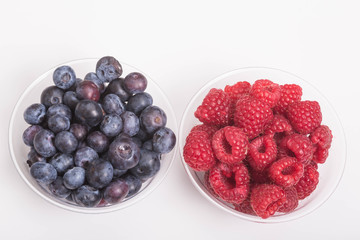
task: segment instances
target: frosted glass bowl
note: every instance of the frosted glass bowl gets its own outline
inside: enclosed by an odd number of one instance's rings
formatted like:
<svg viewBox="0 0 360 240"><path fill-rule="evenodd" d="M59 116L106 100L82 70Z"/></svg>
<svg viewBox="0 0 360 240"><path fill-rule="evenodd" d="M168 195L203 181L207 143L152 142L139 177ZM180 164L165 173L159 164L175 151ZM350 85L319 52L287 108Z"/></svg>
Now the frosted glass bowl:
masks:
<svg viewBox="0 0 360 240"><path fill-rule="evenodd" d="M346 159L346 145L344 132L336 112L328 101L314 86L302 79L290 73L275 69L267 68L243 68L226 73L209 82L198 91L188 104L182 118L179 133L179 147L183 165L188 176L195 187L206 199L219 208L240 218L254 222L271 223L290 221L306 215L318 208L328 199L335 190L341 179L344 170ZM299 206L293 211L289 213L277 213L267 219L263 219L259 217L246 214L236 211L232 205L219 200L208 191L204 184L204 173L193 171L185 162L183 156L183 148L185 144L186 137L189 133L192 127L200 123L194 116L195 111L211 88L219 88L223 89L227 85L232 85L239 81L247 81L252 84L259 79L269 79L279 84L294 83L300 85L303 90L303 95L302 100L314 100L318 101L321 107L323 118L322 124L328 125L332 131L334 137L328 158L325 164L319 164L319 172L320 174L319 183L315 191L307 198L299 202Z"/></svg>
<svg viewBox="0 0 360 240"><path fill-rule="evenodd" d="M164 179L176 155L177 145L170 153L162 155L161 163L161 167L158 173L151 179L143 183L142 187L138 193L120 203L109 206L89 208L79 206L72 202L64 199L57 198L50 194L46 189L42 188L30 174L29 168L26 162L27 158L27 153L31 149L22 142L22 135L24 130L29 126L23 119L23 112L30 104L40 102L40 96L42 91L47 87L54 84L52 78L53 71L58 67L62 65L68 65L72 67L76 73L76 76L82 78L89 72L94 72L96 64L98 59L84 59L69 62L62 64L51 69L42 75L31 84L24 92L16 104L11 117L9 129L9 146L12 159L18 172L27 185L37 194L50 203L68 210L84 213L104 213L122 209L127 207L144 198L154 190ZM136 68L120 62L123 68L123 72L122 76L126 76L129 72L140 72L145 75L148 81L148 85L146 91L152 95L153 99L153 105L156 105L163 109L167 115L167 126L175 132L178 130L175 114L172 107L166 96L159 86L148 76Z"/></svg>

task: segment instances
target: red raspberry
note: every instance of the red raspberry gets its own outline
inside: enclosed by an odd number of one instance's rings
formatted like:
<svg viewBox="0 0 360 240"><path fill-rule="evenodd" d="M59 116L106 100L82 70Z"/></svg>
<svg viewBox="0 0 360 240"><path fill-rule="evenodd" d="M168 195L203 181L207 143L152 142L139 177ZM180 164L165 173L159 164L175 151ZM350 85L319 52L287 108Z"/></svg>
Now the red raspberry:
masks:
<svg viewBox="0 0 360 240"><path fill-rule="evenodd" d="M251 205L256 214L262 218L265 219L274 214L286 201L285 192L281 187L271 184L260 184L252 188L250 199Z"/></svg>
<svg viewBox="0 0 360 240"><path fill-rule="evenodd" d="M319 147L318 146L313 156L312 161L316 163L322 164L325 163L325 162L327 158L329 153L329 149L323 149Z"/></svg>
<svg viewBox="0 0 360 240"><path fill-rule="evenodd" d="M209 176L209 171L207 171L206 173L205 171L204 178L204 184L205 188L209 191L210 194L218 198L218 196L213 189L210 183Z"/></svg>
<svg viewBox="0 0 360 240"><path fill-rule="evenodd" d="M273 181L276 184L286 188L295 185L300 179L303 175L304 171L304 167L302 163L298 162L296 158L288 157L286 157L279 160L278 160L271 165L269 169L269 176Z"/></svg>
<svg viewBox="0 0 360 240"><path fill-rule="evenodd" d="M219 130L219 127L214 125L201 124L199 125L194 126L191 130L191 132L200 131L204 131L208 133L211 139L212 137L217 130Z"/></svg>
<svg viewBox="0 0 360 240"><path fill-rule="evenodd" d="M232 126L227 126L217 131L214 135L212 139L212 146L217 159L224 163L231 164L239 163L245 158L248 151L248 147L249 143L247 137L240 128Z"/></svg>
<svg viewBox="0 0 360 240"><path fill-rule="evenodd" d="M264 129L264 134L268 135L278 133L282 133L284 132L288 134L292 132L292 127L290 123L284 116L277 114L275 114L273 120L267 123Z"/></svg>
<svg viewBox="0 0 360 240"><path fill-rule="evenodd" d="M230 99L226 93L223 90L212 88L203 100L202 104L199 106L195 112L195 117L205 124L214 125L224 126L229 124L230 103Z"/></svg>
<svg viewBox="0 0 360 240"><path fill-rule="evenodd" d="M250 98L237 102L234 117L234 124L236 127L243 128L244 132L248 135L249 139L250 140L254 138L263 132L265 124L272 120L273 114L271 108L266 104L256 99Z"/></svg>
<svg viewBox="0 0 360 240"><path fill-rule="evenodd" d="M213 167L216 163L216 159L212 150L211 145L211 140L206 132L202 131L196 131L190 133L187 138L183 151L184 159L189 166L196 171L206 171Z"/></svg>
<svg viewBox="0 0 360 240"><path fill-rule="evenodd" d="M235 210L246 214L252 215L256 215L256 214L252 208L250 203L250 199L249 197L242 202L243 203L238 204L234 204Z"/></svg>
<svg viewBox="0 0 360 240"><path fill-rule="evenodd" d="M293 134L283 138L279 146L279 151L278 158L282 158L287 156L292 157L296 157L298 161L305 164L307 163L312 159L315 149L308 137L304 135L298 134Z"/></svg>
<svg viewBox="0 0 360 240"><path fill-rule="evenodd" d="M231 85L226 85L224 89L224 92L227 93L230 98L234 103L243 95L249 94L251 88L251 84L248 82L245 81L241 82L237 82L236 84L229 86Z"/></svg>
<svg viewBox="0 0 360 240"><path fill-rule="evenodd" d="M291 104L288 108L287 111L287 116L291 124L296 131L302 134L308 134L313 132L316 128L320 126L322 119L322 115L321 111L320 106L317 101L302 101Z"/></svg>
<svg viewBox="0 0 360 240"><path fill-rule="evenodd" d="M255 139L250 143L249 147L248 162L252 168L256 171L262 171L268 166L276 159L277 153L277 148L276 144L274 140L271 136L265 135Z"/></svg>
<svg viewBox="0 0 360 240"><path fill-rule="evenodd" d="M297 192L299 200L301 200L305 198L311 194L315 189L319 181L319 174L317 170L311 165L310 164L304 167L304 174L303 176L295 186L295 188Z"/></svg>
<svg viewBox="0 0 360 240"><path fill-rule="evenodd" d="M313 131L310 135L310 139L312 143L323 149L328 149L331 147L332 137L333 139L332 133L328 126L324 125L321 125Z"/></svg>
<svg viewBox="0 0 360 240"><path fill-rule="evenodd" d="M275 106L279 100L280 96L280 86L277 84L272 82L272 81L265 79L259 79L261 80L256 80L251 89L250 94L251 95L255 98L269 105L271 108Z"/></svg>
<svg viewBox="0 0 360 240"><path fill-rule="evenodd" d="M283 206L281 206L278 210L279 212L283 212L286 213L291 211L295 209L298 205L298 197L297 192L295 188L296 187L289 187L291 188L286 188L284 189L285 193L286 201Z"/></svg>
<svg viewBox="0 0 360 240"><path fill-rule="evenodd" d="M318 164L314 161L310 161L309 165L313 166L315 169L318 169Z"/></svg>
<svg viewBox="0 0 360 240"><path fill-rule="evenodd" d="M280 114L281 114L285 113L289 105L293 104L292 103L301 101L302 92L302 88L299 86L295 84L286 84L284 85L280 85L280 96L279 100L274 109L274 111Z"/></svg>
<svg viewBox="0 0 360 240"><path fill-rule="evenodd" d="M258 171L256 171L251 168L247 169L249 170L250 179L251 183L256 184L270 183L271 182L269 178L268 173L266 169L260 172Z"/></svg>
<svg viewBox="0 0 360 240"><path fill-rule="evenodd" d="M249 190L249 174L247 169L244 164L239 164L232 167L228 165L223 163L219 163L213 168L209 172L209 180L212 187L217 195L223 200L229 203L239 204L244 201L247 197Z"/></svg>

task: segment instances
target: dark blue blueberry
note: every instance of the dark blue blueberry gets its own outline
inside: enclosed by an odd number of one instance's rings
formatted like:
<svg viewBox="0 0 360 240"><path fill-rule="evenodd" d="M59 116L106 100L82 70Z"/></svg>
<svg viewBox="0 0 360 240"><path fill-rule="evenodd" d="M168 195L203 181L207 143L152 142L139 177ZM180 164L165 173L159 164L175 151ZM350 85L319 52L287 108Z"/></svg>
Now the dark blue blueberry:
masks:
<svg viewBox="0 0 360 240"><path fill-rule="evenodd" d="M104 82L109 82L115 79L120 77L123 71L122 72L122 67L120 63L113 57L109 56L104 56L106 57L103 57L97 62L96 67L96 75Z"/></svg>
<svg viewBox="0 0 360 240"><path fill-rule="evenodd" d="M142 142L139 138L135 137L131 137L132 141L140 148L142 147Z"/></svg>
<svg viewBox="0 0 360 240"><path fill-rule="evenodd" d="M33 125L39 124L44 120L46 112L46 107L42 104L37 103L29 106L24 112L23 116L25 120L28 124Z"/></svg>
<svg viewBox="0 0 360 240"><path fill-rule="evenodd" d="M76 166L83 167L85 167L90 163L99 158L99 157L96 151L89 147L83 147L85 148L78 149L75 154L74 158L74 162Z"/></svg>
<svg viewBox="0 0 360 240"><path fill-rule="evenodd" d="M48 121L48 128L55 133L58 133L62 131L69 130L70 126L70 121L67 117L57 114L56 115L49 117L47 123Z"/></svg>
<svg viewBox="0 0 360 240"><path fill-rule="evenodd" d="M148 140L147 141L143 143L142 148L147 149L145 150L153 151L153 146L152 139Z"/></svg>
<svg viewBox="0 0 360 240"><path fill-rule="evenodd" d="M121 117L123 121L123 128L122 132L128 134L129 136L133 136L137 134L140 128L140 124L139 119L134 113L129 111L126 111L121 114Z"/></svg>
<svg viewBox="0 0 360 240"><path fill-rule="evenodd" d="M57 173L55 169L51 164L43 162L37 162L33 164L30 169L31 176L38 182L46 185L51 183L56 180L57 176Z"/></svg>
<svg viewBox="0 0 360 240"><path fill-rule="evenodd" d="M75 72L74 71L71 67L67 66L61 66L56 69L53 74L53 80L56 86L60 88L65 90L68 89L75 84L76 80Z"/></svg>
<svg viewBox="0 0 360 240"><path fill-rule="evenodd" d="M118 203L122 201L128 194L129 190L129 188L125 181L121 179L118 179L113 182L112 182L104 189L103 198L107 203L112 204Z"/></svg>
<svg viewBox="0 0 360 240"><path fill-rule="evenodd" d="M55 86L50 86L43 90L43 91L41 95L41 102L45 107L49 107L52 105L56 104L63 103L63 99L64 91L61 89Z"/></svg>
<svg viewBox="0 0 360 240"><path fill-rule="evenodd" d="M34 148L31 148L31 149L27 155L27 159L29 159L25 162L29 165L29 167L33 166L31 165L37 162L46 162L46 158L38 154Z"/></svg>
<svg viewBox="0 0 360 240"><path fill-rule="evenodd" d="M68 106L71 110L74 110L75 109L77 104L78 104L80 100L77 97L76 93L73 91L69 91L65 92L63 99L64 104Z"/></svg>
<svg viewBox="0 0 360 240"><path fill-rule="evenodd" d="M63 131L59 133L58 133L55 138L55 146L60 152L69 154L73 152L77 149L78 144L78 140L76 138L71 132L67 131Z"/></svg>
<svg viewBox="0 0 360 240"><path fill-rule="evenodd" d="M126 175L122 177L122 178L128 186L129 188L129 192L127 196L128 197L132 196L140 190L142 186L142 181L138 178L135 176L131 174L126 174Z"/></svg>
<svg viewBox="0 0 360 240"><path fill-rule="evenodd" d="M160 153L167 153L171 151L174 147L176 142L176 137L173 131L170 129L166 127L164 127L155 132L153 136L152 143L153 147L153 151Z"/></svg>
<svg viewBox="0 0 360 240"><path fill-rule="evenodd" d="M93 131L95 132L91 132L87 137L87 145L99 153L103 152L107 150L109 146L109 141L108 137L103 134L102 132L98 131Z"/></svg>
<svg viewBox="0 0 360 240"><path fill-rule="evenodd" d="M58 175L62 176L66 171L74 167L74 160L72 155L70 154L57 153L50 159L49 163L54 166L58 174Z"/></svg>
<svg viewBox="0 0 360 240"><path fill-rule="evenodd" d="M147 107L153 104L153 99L150 94L143 92L145 93L140 93L133 95L135 96L130 97L126 106L127 111L130 111L136 114L136 115L140 115L143 110Z"/></svg>
<svg viewBox="0 0 360 240"><path fill-rule="evenodd" d="M124 170L116 169L114 168L113 174L113 178L118 178L124 175L127 171L128 170Z"/></svg>
<svg viewBox="0 0 360 240"><path fill-rule="evenodd" d="M78 147L77 150L82 149L80 148L88 147L88 144L87 146L86 141L81 141L78 143Z"/></svg>
<svg viewBox="0 0 360 240"><path fill-rule="evenodd" d="M97 102L89 100L81 100L77 105L75 109L75 117L82 123L86 124L91 127L98 125L102 120L103 118L103 113L101 108Z"/></svg>
<svg viewBox="0 0 360 240"><path fill-rule="evenodd" d="M133 94L144 92L147 86L147 81L146 77L142 74L137 72L132 72L127 75L124 80L124 88L128 93Z"/></svg>
<svg viewBox="0 0 360 240"><path fill-rule="evenodd" d="M84 78L85 81L92 81L98 88L101 94L105 91L105 87L104 82L100 79L99 79L95 73L91 72L87 74L86 75Z"/></svg>
<svg viewBox="0 0 360 240"><path fill-rule="evenodd" d="M140 116L140 123L143 128L147 133L151 135L156 131L166 125L167 119L165 112L160 108L156 106L148 106L147 108L143 110Z"/></svg>
<svg viewBox="0 0 360 240"><path fill-rule="evenodd" d="M110 82L106 88L105 94L116 94L120 99L123 102L127 101L130 97L131 95L125 91L123 87L123 83L124 79L122 78L118 78L120 79L116 79Z"/></svg>
<svg viewBox="0 0 360 240"><path fill-rule="evenodd" d="M71 169L67 170L63 176L63 182L66 188L71 189L71 190L76 189L83 185L85 181L85 170L81 167L75 167Z"/></svg>
<svg viewBox="0 0 360 240"><path fill-rule="evenodd" d="M83 81L81 78L76 78L75 84L70 88L69 87L68 91L72 91L75 92L76 91L76 87L77 87L79 83Z"/></svg>
<svg viewBox="0 0 360 240"><path fill-rule="evenodd" d="M123 128L123 123L122 119L119 115L115 114L109 114L104 116L103 120L100 125L100 129L106 136L111 137L117 136L121 131Z"/></svg>
<svg viewBox="0 0 360 240"><path fill-rule="evenodd" d="M113 167L110 162L99 159L90 163L86 170L86 179L89 185L96 188L102 188L108 185L111 181L113 177Z"/></svg>
<svg viewBox="0 0 360 240"><path fill-rule="evenodd" d="M55 136L54 133L48 130L42 129L44 130L41 130L35 135L33 143L34 143L34 147L37 153L46 158L49 157L53 156L56 152L56 149L53 142Z"/></svg>
<svg viewBox="0 0 360 240"><path fill-rule="evenodd" d="M138 164L133 168L130 171L131 173L142 181L146 181L148 179L152 177L159 171L160 167L160 156L159 154L145 149L141 149L140 159Z"/></svg>
<svg viewBox="0 0 360 240"><path fill-rule="evenodd" d="M143 142L147 141L147 140L151 139L152 136L145 132L145 130L144 130L140 127L139 131L138 132L135 136L135 137L139 139Z"/></svg>
<svg viewBox="0 0 360 240"><path fill-rule="evenodd" d="M72 196L73 200L78 204L81 206L86 207L93 207L97 206L100 202L102 198L102 196L100 190L99 190L87 185L84 185L73 191Z"/></svg>
<svg viewBox="0 0 360 240"><path fill-rule="evenodd" d="M24 143L28 146L33 146L33 141L35 136L39 131L43 129L41 126L37 125L33 125L29 127L23 132L22 138Z"/></svg>
<svg viewBox="0 0 360 240"><path fill-rule="evenodd" d="M118 96L114 94L109 94L105 96L102 102L102 105L105 112L109 114L115 114L119 115L123 113L125 110L124 104L122 102Z"/></svg>
<svg viewBox="0 0 360 240"><path fill-rule="evenodd" d="M71 190L67 189L64 184L63 182L63 178L60 176L58 176L56 180L50 184L49 185L48 187L50 192L55 196L61 198L66 198L71 194Z"/></svg>
<svg viewBox="0 0 360 240"><path fill-rule="evenodd" d="M90 81L83 81L79 83L76 89L76 95L78 99L83 100L85 99L94 101L98 101L100 97L100 90L96 84L94 82Z"/></svg>
<svg viewBox="0 0 360 240"><path fill-rule="evenodd" d="M139 161L140 154L139 147L134 143L130 137L118 137L110 144L108 152L109 157L110 161L116 169L120 169L124 170L129 169L135 166Z"/></svg>
<svg viewBox="0 0 360 240"><path fill-rule="evenodd" d="M71 120L72 116L71 109L67 106L63 104L56 104L49 107L46 113L47 118L49 118L57 114L61 115L65 117L66 117Z"/></svg>
<svg viewBox="0 0 360 240"><path fill-rule="evenodd" d="M87 134L87 127L81 124L76 123L72 123L74 124L71 124L69 131L75 136L78 141L80 141L84 140Z"/></svg>

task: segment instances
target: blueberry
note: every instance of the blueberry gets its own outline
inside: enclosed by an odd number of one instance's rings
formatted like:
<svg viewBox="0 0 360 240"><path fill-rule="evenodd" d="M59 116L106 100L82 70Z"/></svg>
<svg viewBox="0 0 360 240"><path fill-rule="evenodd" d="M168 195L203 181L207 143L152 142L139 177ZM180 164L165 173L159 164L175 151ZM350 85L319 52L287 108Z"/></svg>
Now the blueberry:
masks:
<svg viewBox="0 0 360 240"><path fill-rule="evenodd" d="M96 151L89 147L83 147L85 148L78 149L75 154L74 159L75 165L81 167L85 167L90 163L99 158L99 157Z"/></svg>
<svg viewBox="0 0 360 240"><path fill-rule="evenodd" d="M103 109L104 109L106 113L111 114L117 114L119 115L125 111L125 109L124 105L118 96L114 94L109 94L105 96L102 102Z"/></svg>
<svg viewBox="0 0 360 240"><path fill-rule="evenodd" d="M62 176L66 171L74 167L74 160L72 155L71 154L57 153L50 159L49 163L54 166L58 174L58 175Z"/></svg>
<svg viewBox="0 0 360 240"><path fill-rule="evenodd" d="M128 170L124 170L116 169L114 167L113 174L113 178L118 178L124 175L127 171Z"/></svg>
<svg viewBox="0 0 360 240"><path fill-rule="evenodd" d="M74 123L70 125L70 127L69 131L75 136L78 141L80 141L84 140L87 134L87 127L81 124L75 123Z"/></svg>
<svg viewBox="0 0 360 240"><path fill-rule="evenodd" d="M144 130L140 127L139 131L138 132L135 136L135 137L139 139L143 142L147 141L147 140L151 139L152 136L145 132L145 130Z"/></svg>
<svg viewBox="0 0 360 240"><path fill-rule="evenodd" d="M49 118L57 114L61 115L68 118L70 121L72 117L71 109L69 107L65 105L60 103L61 104L56 104L49 107L46 113L47 118Z"/></svg>
<svg viewBox="0 0 360 240"><path fill-rule="evenodd" d="M83 81L81 78L76 78L75 84L71 85L73 86L69 88L68 91L72 91L75 92L77 87L79 83Z"/></svg>
<svg viewBox="0 0 360 240"><path fill-rule="evenodd" d="M78 147L77 150L81 149L82 148L88 147L88 144L87 146L86 141L81 141L78 143Z"/></svg>
<svg viewBox="0 0 360 240"><path fill-rule="evenodd" d="M154 133L152 141L153 149L155 152L162 153L167 153L171 151L174 147L176 142L176 137L173 131L170 129L166 127L160 129Z"/></svg>
<svg viewBox="0 0 360 240"><path fill-rule="evenodd" d="M144 92L147 86L147 80L143 74L136 72L132 72L125 77L124 82L124 88L128 93L133 94Z"/></svg>
<svg viewBox="0 0 360 240"><path fill-rule="evenodd" d="M132 141L140 148L142 147L142 142L139 138L135 137L131 137Z"/></svg>
<svg viewBox="0 0 360 240"><path fill-rule="evenodd" d="M119 78L114 80L109 83L106 89L105 94L115 94L119 97L121 101L125 102L126 101L130 98L131 95L125 91L123 87L123 83L124 79L123 78Z"/></svg>
<svg viewBox="0 0 360 240"><path fill-rule="evenodd" d="M128 194L129 190L129 188L125 181L121 179L114 180L116 181L110 183L104 190L103 197L106 202L110 204L113 204L121 202Z"/></svg>
<svg viewBox="0 0 360 240"><path fill-rule="evenodd" d="M59 114L57 114L55 115L50 117L47 122L48 122L48 128L55 133L58 133L62 131L68 130L70 127L70 120L66 117Z"/></svg>
<svg viewBox="0 0 360 240"><path fill-rule="evenodd" d="M50 192L55 196L60 198L64 198L68 197L71 193L71 190L68 189L64 186L63 179L61 176L58 176L55 181L50 184L49 185L48 187Z"/></svg>
<svg viewBox="0 0 360 240"><path fill-rule="evenodd" d="M133 195L139 191L141 189L142 185L142 181L138 178L135 176L131 174L126 174L126 175L122 177L122 178L128 186L129 190L127 197L129 197Z"/></svg>
<svg viewBox="0 0 360 240"><path fill-rule="evenodd" d="M94 82L90 81L81 81L83 82L79 83L76 89L76 95L78 99L82 100L86 99L94 101L98 101L100 97L100 91L96 84Z"/></svg>
<svg viewBox="0 0 360 240"><path fill-rule="evenodd" d="M85 170L81 167L75 167L66 171L63 177L63 182L66 188L71 189L71 190L76 189L83 185L85 181Z"/></svg>
<svg viewBox="0 0 360 240"><path fill-rule="evenodd" d="M103 134L102 132L98 131L94 131L87 136L87 145L99 153L103 152L107 150L109 146L109 141L108 137Z"/></svg>
<svg viewBox="0 0 360 240"><path fill-rule="evenodd" d="M91 127L98 125L102 120L103 116L103 113L101 108L97 102L89 100L81 100L77 105L75 109L75 117L82 123L86 124Z"/></svg>
<svg viewBox="0 0 360 240"><path fill-rule="evenodd" d="M66 92L65 93L63 99L64 104L68 106L71 110L74 110L76 106L79 102L80 101L77 97L76 93L73 91L68 91Z"/></svg>
<svg viewBox="0 0 360 240"><path fill-rule="evenodd" d="M57 176L57 173L55 169L51 164L43 162L37 162L33 164L30 169L31 176L38 182L46 185L51 183L56 180Z"/></svg>
<svg viewBox="0 0 360 240"><path fill-rule="evenodd" d="M75 84L76 80L75 72L74 71L71 67L67 66L61 66L56 69L53 74L53 80L56 86L60 88L65 90L68 89Z"/></svg>
<svg viewBox="0 0 360 240"><path fill-rule="evenodd" d="M78 204L81 206L86 207L92 207L97 206L100 202L102 198L101 192L98 190L92 187L87 185L84 185L73 191L72 196L73 200Z"/></svg>
<svg viewBox="0 0 360 240"><path fill-rule="evenodd" d="M154 152L146 150L147 149L141 149L140 159L138 164L133 168L130 171L131 173L142 181L146 181L148 179L152 177L159 171L160 167L160 155Z"/></svg>
<svg viewBox="0 0 360 240"><path fill-rule="evenodd" d="M140 116L140 123L141 125L147 133L152 135L154 132L163 127L166 125L167 119L165 112L160 108L156 106L149 106L143 110Z"/></svg>
<svg viewBox="0 0 360 240"><path fill-rule="evenodd" d="M138 146L128 137L118 137L110 144L108 152L110 161L114 167L115 168L124 170L129 169L133 167L138 163L140 155L140 152Z"/></svg>
<svg viewBox="0 0 360 240"><path fill-rule="evenodd" d="M34 163L39 162L46 162L46 158L38 154L34 148L31 148L31 149L27 155L27 159L29 159L25 162L29 165L30 168Z"/></svg>
<svg viewBox="0 0 360 240"><path fill-rule="evenodd" d="M99 159L89 164L89 166L86 171L86 179L89 185L95 188L102 188L108 185L111 181L113 177L113 167L110 162Z"/></svg>
<svg viewBox="0 0 360 240"><path fill-rule="evenodd" d="M97 62L96 67L96 73L99 78L100 79L104 82L109 82L115 79L120 77L122 73L122 67L120 63L113 57L109 56L105 56L107 57L103 57Z"/></svg>
<svg viewBox="0 0 360 240"><path fill-rule="evenodd" d="M49 107L52 105L56 104L63 103L63 99L64 91L61 89L55 86L51 86L49 87L48 87L44 90L43 91L41 95L41 103L46 106L44 107Z"/></svg>
<svg viewBox="0 0 360 240"><path fill-rule="evenodd" d="M43 129L41 126L37 125L33 125L29 127L23 132L22 138L24 143L28 146L33 146L33 141L35 136L39 131Z"/></svg>
<svg viewBox="0 0 360 240"><path fill-rule="evenodd" d="M153 99L150 94L143 92L145 93L140 93L133 95L135 96L130 97L126 106L127 111L130 111L136 114L136 115L140 115L143 110L147 107L153 104Z"/></svg>
<svg viewBox="0 0 360 240"><path fill-rule="evenodd" d="M67 131L62 131L57 134L55 138L55 146L60 152L69 154L73 152L77 149L78 144L78 140L76 138L71 132Z"/></svg>
<svg viewBox="0 0 360 240"><path fill-rule="evenodd" d="M87 74L86 75L84 78L85 81L90 81L94 83L95 83L95 84L98 88L101 94L105 91L105 86L103 81L99 79L97 75L95 73L91 72Z"/></svg>
<svg viewBox="0 0 360 240"><path fill-rule="evenodd" d="M129 135L129 136L133 136L137 134L140 128L140 124L139 119L134 113L129 111L126 111L122 113L121 116L123 123L123 133L125 133Z"/></svg>
<svg viewBox="0 0 360 240"><path fill-rule="evenodd" d="M100 129L106 136L111 137L117 136L121 131L123 128L123 123L122 119L119 115L115 114L109 114L104 116L103 120L100 125Z"/></svg>
<svg viewBox="0 0 360 240"><path fill-rule="evenodd" d="M23 115L24 118L27 123L31 125L39 124L44 120L46 112L46 107L42 104L37 103L29 106L25 111Z"/></svg>
<svg viewBox="0 0 360 240"><path fill-rule="evenodd" d="M147 149L145 150L153 151L153 144L152 139L148 140L147 141L143 143L142 148Z"/></svg>
<svg viewBox="0 0 360 240"><path fill-rule="evenodd" d="M52 156L56 153L56 149L53 143L53 140L55 136L54 133L48 130L42 129L44 130L41 130L35 135L33 143L34 143L34 147L37 153L44 157L50 157Z"/></svg>

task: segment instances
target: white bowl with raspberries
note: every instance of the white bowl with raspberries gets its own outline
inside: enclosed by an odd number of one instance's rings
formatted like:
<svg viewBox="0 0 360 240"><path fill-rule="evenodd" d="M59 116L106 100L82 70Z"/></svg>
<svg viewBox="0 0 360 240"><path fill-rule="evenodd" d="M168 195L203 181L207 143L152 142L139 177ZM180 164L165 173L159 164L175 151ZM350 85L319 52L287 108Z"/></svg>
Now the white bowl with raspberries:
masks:
<svg viewBox="0 0 360 240"><path fill-rule="evenodd" d="M243 68L226 73L209 82L199 90L189 103L182 118L180 127L179 144L183 165L194 186L209 201L221 209L245 220L269 223L284 222L302 217L315 210L327 200L335 190L341 180L346 160L346 144L343 129L336 113L326 98L310 83L288 72L270 68Z"/></svg>

